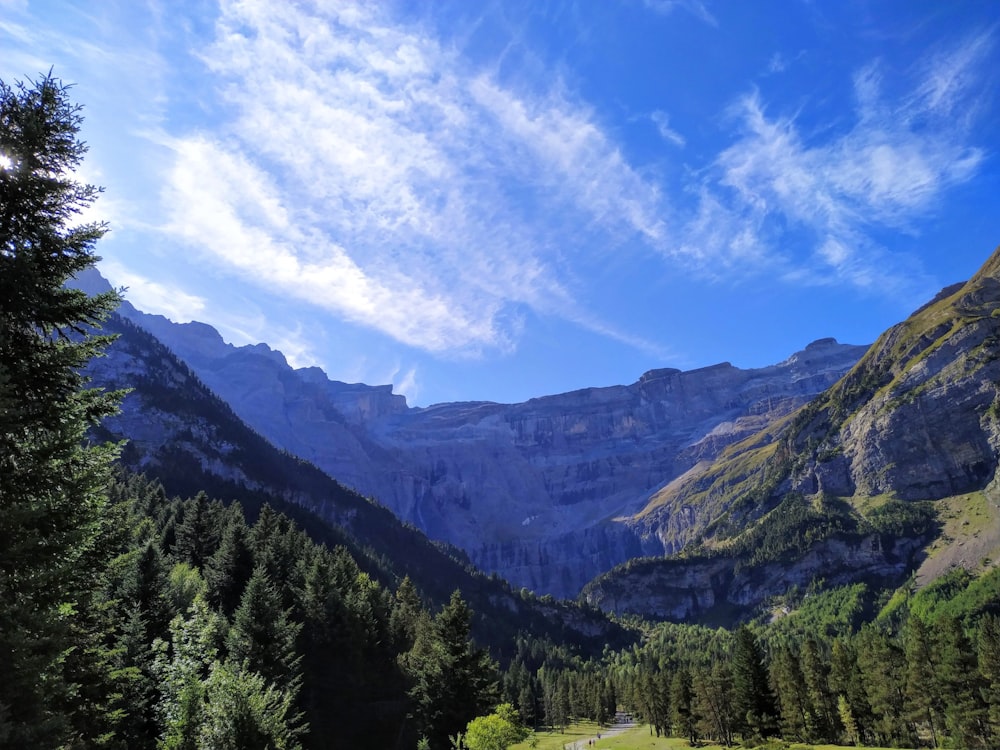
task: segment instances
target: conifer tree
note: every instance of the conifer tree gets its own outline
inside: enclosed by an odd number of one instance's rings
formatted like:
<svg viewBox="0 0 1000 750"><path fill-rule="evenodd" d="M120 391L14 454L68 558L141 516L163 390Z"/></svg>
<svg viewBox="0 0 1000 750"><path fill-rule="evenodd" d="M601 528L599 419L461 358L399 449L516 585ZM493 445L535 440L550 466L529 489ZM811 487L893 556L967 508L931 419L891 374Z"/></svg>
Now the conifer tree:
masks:
<svg viewBox="0 0 1000 750"><path fill-rule="evenodd" d="M711 670L699 669L694 671L692 677L693 706L697 721L697 729L701 735L712 738L728 746L733 744L736 723L734 714L733 695L733 675L727 662L720 660L713 663Z"/></svg>
<svg viewBox="0 0 1000 750"><path fill-rule="evenodd" d="M941 704L937 687L937 664L927 627L917 615L911 615L906 624L903 634L906 664L905 706L907 718L915 724L925 724L931 735L932 747L938 747L938 731L940 727Z"/></svg>
<svg viewBox="0 0 1000 750"><path fill-rule="evenodd" d="M774 733L777 727L777 713L774 696L770 686L761 650L753 634L745 624L739 628L735 634L732 661L733 683L733 709L737 732L746 737L767 737Z"/></svg>
<svg viewBox="0 0 1000 750"><path fill-rule="evenodd" d="M65 741L70 731L68 701L74 689L64 656L74 645L74 632L90 602L104 506L115 446L85 446L87 430L117 409L118 396L89 388L81 369L109 340L90 333L118 304L114 293L91 297L65 283L95 263L94 244L107 231L103 223L77 223L80 215L98 197L99 189L73 180L87 148L77 137L82 119L79 106L71 103L67 87L49 74L32 84L0 85L0 676L0 745L15 747L53 747Z"/></svg>
<svg viewBox="0 0 1000 750"><path fill-rule="evenodd" d="M120 598L126 607L135 607L141 616L146 628L146 642L151 643L155 637L165 637L169 623L173 615L169 607L167 592L167 572L164 567L163 557L155 541L150 540L140 548L129 553L126 574L121 584Z"/></svg>
<svg viewBox="0 0 1000 750"><path fill-rule="evenodd" d="M205 492L199 492L195 497L183 503L183 517L175 532L175 543L173 551L176 559L190 564L201 569L219 545L218 525L216 519L221 510L221 503L209 501Z"/></svg>
<svg viewBox="0 0 1000 750"><path fill-rule="evenodd" d="M520 715L524 718L526 726L536 726L537 722L537 699L531 678L529 675L521 685L517 697L517 703Z"/></svg>
<svg viewBox="0 0 1000 750"><path fill-rule="evenodd" d="M471 611L456 590L448 603L427 627L423 627L418 631L414 647L403 659L404 667L413 682L410 695L414 708L412 712L419 734L428 738L432 748L447 748L449 736L462 732L473 718L486 714L497 702L499 696L497 668L486 651L475 646L471 639Z"/></svg>
<svg viewBox="0 0 1000 750"><path fill-rule="evenodd" d="M805 742L808 738L808 730L812 722L812 708L808 699L808 693L798 657L790 648L785 647L778 650L771 663L771 674L780 709L781 735L784 739Z"/></svg>
<svg viewBox="0 0 1000 750"><path fill-rule="evenodd" d="M981 620L977 640L977 648L979 671L984 681L983 690L983 696L987 706L987 712L990 735L994 737L1000 736L1000 618L994 615L987 615Z"/></svg>
<svg viewBox="0 0 1000 750"><path fill-rule="evenodd" d="M417 624L424 611L415 586L410 578L406 575L400 583L394 595L392 608L390 616L390 629L395 643L400 652L408 651L415 644Z"/></svg>
<svg viewBox="0 0 1000 750"><path fill-rule="evenodd" d="M698 741L697 718L693 705L692 682L691 676L688 670L683 667L675 671L671 686L670 702L671 710L671 726L673 735L686 738L692 747L696 746Z"/></svg>
<svg viewBox="0 0 1000 750"><path fill-rule="evenodd" d="M219 546L206 563L204 571L208 601L230 617L239 605L242 593L254 570L254 555L251 544L250 535L239 506L234 504L227 511L227 521L223 530Z"/></svg>
<svg viewBox="0 0 1000 750"><path fill-rule="evenodd" d="M829 681L830 668L822 656L819 645L815 638L810 636L805 639L802 645L800 656L800 662L809 700L812 710L809 732L815 741L834 741L839 733L839 724L836 698L831 691Z"/></svg>
<svg viewBox="0 0 1000 750"><path fill-rule="evenodd" d="M872 726L881 744L898 744L913 742L910 727L904 716L905 658L902 651L886 632L870 623L860 631L856 639L857 661L862 677L873 719Z"/></svg>
<svg viewBox="0 0 1000 750"><path fill-rule="evenodd" d="M832 694L837 695L838 716L845 730L851 737L852 742L864 741L871 733L870 727L873 721L870 706L853 644L841 638L836 638L831 648L831 659L829 683ZM850 716L850 728L844 720L845 716Z"/></svg>
<svg viewBox="0 0 1000 750"><path fill-rule="evenodd" d="M938 678L940 683L946 723L953 743L960 747L974 747L983 746L988 735L987 724L987 708L982 695L984 684L979 672L976 655L960 621L954 617L945 617L939 620L937 630L937 652L939 656Z"/></svg>
<svg viewBox="0 0 1000 750"><path fill-rule="evenodd" d="M229 660L246 671L259 673L266 681L295 696L301 684L300 669L301 660L296 651L296 639L302 626L292 620L289 613L282 608L281 595L269 578L263 567L257 567L246 587L241 602L234 615L233 622L227 638Z"/></svg>

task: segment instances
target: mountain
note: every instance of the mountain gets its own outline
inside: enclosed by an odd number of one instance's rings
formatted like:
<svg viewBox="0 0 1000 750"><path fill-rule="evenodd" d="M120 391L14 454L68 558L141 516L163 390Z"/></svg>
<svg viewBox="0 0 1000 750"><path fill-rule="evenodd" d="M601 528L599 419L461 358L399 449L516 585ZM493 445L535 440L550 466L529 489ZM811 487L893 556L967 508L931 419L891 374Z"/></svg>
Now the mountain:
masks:
<svg viewBox="0 0 1000 750"><path fill-rule="evenodd" d="M430 604L445 605L457 588L476 613L474 630L481 642L509 647L520 630L599 652L607 642L626 644L632 636L595 609L538 598L528 593L512 591L505 581L476 572L455 550L433 543L415 527L401 523L388 508L343 486L313 465L277 448L243 422L230 407L204 385L192 371L150 333L116 314L104 326L104 332L118 335L104 355L87 366L94 384L112 389L129 388L119 414L103 421L98 438L127 441L121 459L125 467L159 480L170 495L192 496L201 490L224 501L240 503L251 521L265 502L293 518L316 540L347 547L362 568L390 587L407 575Z"/></svg>
<svg viewBox="0 0 1000 750"><path fill-rule="evenodd" d="M847 374L820 396L768 427L727 447L715 461L703 461L663 488L627 524L641 537L653 537L685 553L672 559L646 559L618 567L589 584L583 594L589 602L604 609L688 620L748 611L792 587L829 586L861 580L897 585L912 575L921 583L957 566L971 569L992 565L1000 550L1000 489L996 477L1000 439L1000 249L971 280L946 289L903 322L886 331Z"/></svg>
<svg viewBox="0 0 1000 750"><path fill-rule="evenodd" d="M727 363L685 372L673 369L652 370L630 385L588 389L511 404L466 402L411 409L390 387L333 382L318 368L291 369L281 354L264 345L237 347L225 343L214 329L202 323L176 324L162 317L144 314L125 302L121 314L157 337L243 420L278 448L312 463L363 495L374 498L431 537L463 549L478 568L501 575L513 585L561 597L574 596L589 579L633 557L673 552L681 547L673 538L651 534L622 520L644 507L665 485L718 455L721 450L784 417L832 384L857 361L866 348L821 339L774 366L744 371Z"/></svg>

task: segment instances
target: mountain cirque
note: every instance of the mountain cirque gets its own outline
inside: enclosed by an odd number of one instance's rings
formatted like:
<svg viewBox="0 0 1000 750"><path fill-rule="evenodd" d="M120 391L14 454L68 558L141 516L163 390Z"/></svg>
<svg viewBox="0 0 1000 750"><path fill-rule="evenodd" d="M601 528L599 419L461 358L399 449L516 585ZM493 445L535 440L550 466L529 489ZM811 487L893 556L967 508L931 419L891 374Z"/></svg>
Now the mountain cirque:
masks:
<svg viewBox="0 0 1000 750"><path fill-rule="evenodd" d="M462 548L476 566L540 593L574 597L588 580L635 556L676 552L692 513L682 508L669 519L677 534L653 533L628 518L645 506L656 492L688 471L715 458L722 449L784 417L836 382L866 350L824 338L773 367L743 370L726 363L691 371L651 370L632 385L586 389L510 405L472 401L412 409L387 386L335 383L317 368L291 369L281 354L263 345L236 347L226 344L215 330L201 323L175 324L162 317L143 314L125 303L121 312L164 342L251 427L282 449L314 463L342 483L376 499L432 537Z"/></svg>

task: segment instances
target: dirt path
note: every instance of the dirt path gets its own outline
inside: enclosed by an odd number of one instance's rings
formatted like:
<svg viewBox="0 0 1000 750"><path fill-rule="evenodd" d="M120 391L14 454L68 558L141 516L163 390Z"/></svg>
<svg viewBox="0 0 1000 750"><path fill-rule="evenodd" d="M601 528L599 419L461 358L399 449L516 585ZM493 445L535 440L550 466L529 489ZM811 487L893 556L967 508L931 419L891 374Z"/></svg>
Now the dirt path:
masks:
<svg viewBox="0 0 1000 750"><path fill-rule="evenodd" d="M638 724L633 721L613 724L600 732L600 739L605 739L635 728ZM565 745L565 750L587 750L593 745L590 745L591 740L595 743L601 742L595 734L593 737L572 742ZM598 743L596 747L601 747Z"/></svg>

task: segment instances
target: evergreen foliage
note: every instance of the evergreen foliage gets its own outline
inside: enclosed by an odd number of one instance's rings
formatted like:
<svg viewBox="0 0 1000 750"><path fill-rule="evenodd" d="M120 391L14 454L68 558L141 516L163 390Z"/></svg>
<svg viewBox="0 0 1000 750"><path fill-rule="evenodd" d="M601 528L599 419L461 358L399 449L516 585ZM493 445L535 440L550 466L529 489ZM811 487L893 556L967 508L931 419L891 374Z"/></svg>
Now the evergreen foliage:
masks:
<svg viewBox="0 0 1000 750"><path fill-rule="evenodd" d="M74 646L88 640L93 617L89 585L92 571L103 564L102 532L105 522L106 486L117 447L112 445L84 445L87 430L116 409L119 395L88 388L80 367L99 353L108 339L91 334L118 302L115 293L92 297L65 285L72 277L95 263L94 245L107 229L103 223L77 223L79 215L97 199L98 188L76 182L73 175L87 149L77 136L82 118L79 107L70 101L66 87L50 75L12 87L0 81L0 254L0 638L0 745L41 748L66 743L79 732L99 731L73 703L77 678L93 679L95 651L73 654Z"/></svg>
<svg viewBox="0 0 1000 750"><path fill-rule="evenodd" d="M499 697L499 677L496 667L485 650L477 647L470 640L471 612L457 590L447 606L432 619L423 619L413 647L403 658L404 670L413 682L409 695L413 703L413 718L419 736L428 738L431 748L446 748L449 737L463 731L471 720L486 713L496 704Z"/></svg>

